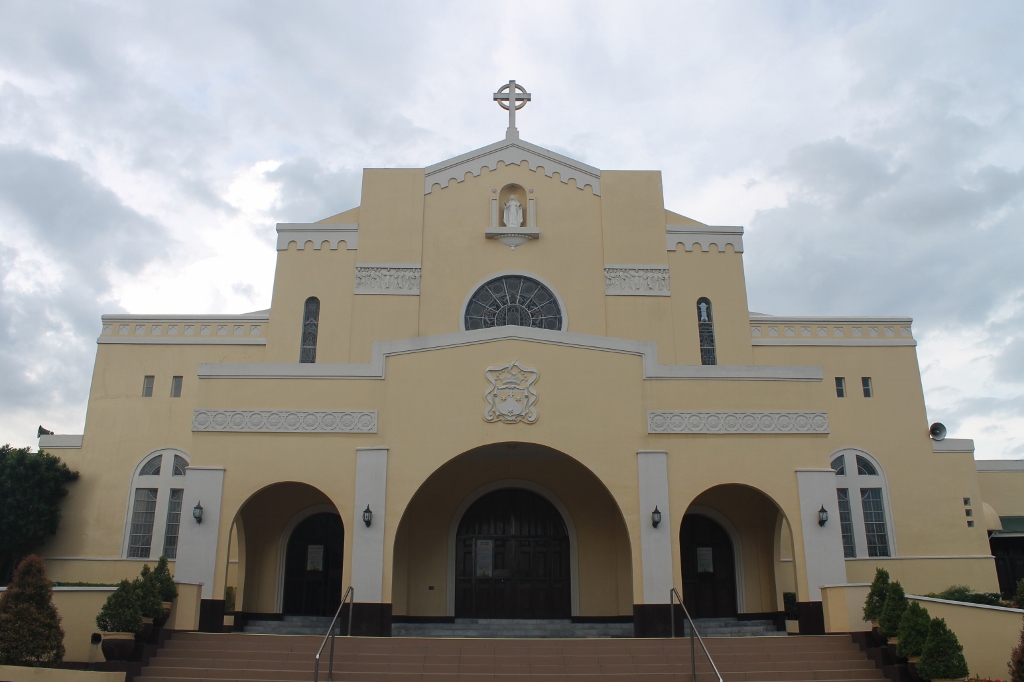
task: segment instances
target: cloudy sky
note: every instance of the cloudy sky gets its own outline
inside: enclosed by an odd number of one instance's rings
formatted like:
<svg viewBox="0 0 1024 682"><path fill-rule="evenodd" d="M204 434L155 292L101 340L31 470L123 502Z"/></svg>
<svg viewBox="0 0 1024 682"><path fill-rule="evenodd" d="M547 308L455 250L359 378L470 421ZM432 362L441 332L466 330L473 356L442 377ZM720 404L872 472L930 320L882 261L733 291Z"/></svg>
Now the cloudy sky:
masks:
<svg viewBox="0 0 1024 682"><path fill-rule="evenodd" d="M496 87L514 77L535 95L517 121L524 138L605 169L662 169L668 208L709 224L745 225L747 280L752 310L783 315L902 315L913 316L930 420L944 421L953 437L974 437L980 458L1024 457L1024 122L1024 12L1019 2L596 2L188 2L0 2L0 442L33 446L39 422L60 433L81 433L101 313L238 313L269 307L275 258L275 223L312 221L357 205L362 167L424 166L501 138L507 118L490 99Z"/></svg>

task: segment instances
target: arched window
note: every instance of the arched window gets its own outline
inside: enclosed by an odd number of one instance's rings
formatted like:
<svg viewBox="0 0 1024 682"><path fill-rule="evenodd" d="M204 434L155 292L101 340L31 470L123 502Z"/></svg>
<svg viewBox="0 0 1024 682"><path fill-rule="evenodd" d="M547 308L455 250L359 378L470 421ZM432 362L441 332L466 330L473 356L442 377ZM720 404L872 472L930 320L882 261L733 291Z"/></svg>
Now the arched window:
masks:
<svg viewBox="0 0 1024 682"><path fill-rule="evenodd" d="M709 298L700 298L697 302L698 327L701 359L701 365L717 365L712 308Z"/></svg>
<svg viewBox="0 0 1024 682"><path fill-rule="evenodd" d="M142 460L132 478L122 555L128 558L150 559L162 554L175 560L183 498L185 469L190 465L186 454L173 449L163 449L152 453ZM154 547L161 551L153 552Z"/></svg>
<svg viewBox="0 0 1024 682"><path fill-rule="evenodd" d="M510 275L493 279L476 290L467 304L464 316L464 329L471 330L508 325L515 325L555 330L562 330L563 315L556 297L545 285L530 277L519 275Z"/></svg>
<svg viewBox="0 0 1024 682"><path fill-rule="evenodd" d="M850 449L834 454L831 459L831 467L836 473L837 497L845 558L895 556L887 483L878 461L866 453ZM848 455L856 462L856 472L846 466Z"/></svg>
<svg viewBox="0 0 1024 682"><path fill-rule="evenodd" d="M300 355L299 363L315 363L318 332L318 324L320 305L318 297L310 297L305 300L304 308Z"/></svg>

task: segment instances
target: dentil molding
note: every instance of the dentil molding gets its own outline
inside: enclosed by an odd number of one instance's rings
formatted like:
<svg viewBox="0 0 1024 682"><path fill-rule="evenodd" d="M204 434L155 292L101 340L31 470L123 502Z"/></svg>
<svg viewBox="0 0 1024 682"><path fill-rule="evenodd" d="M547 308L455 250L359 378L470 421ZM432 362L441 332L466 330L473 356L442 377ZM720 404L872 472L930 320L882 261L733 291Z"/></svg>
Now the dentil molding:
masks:
<svg viewBox="0 0 1024 682"><path fill-rule="evenodd" d="M373 264L356 267L355 286L354 294L419 295L422 271L420 265L403 265Z"/></svg>
<svg viewBox="0 0 1024 682"><path fill-rule="evenodd" d="M689 434L829 434L828 414L824 412L678 412L650 411L648 415L648 433L653 434L669 433Z"/></svg>
<svg viewBox="0 0 1024 682"><path fill-rule="evenodd" d="M625 265L607 265L605 269L605 275L606 295L633 296L670 296L669 268L665 266Z"/></svg>
<svg viewBox="0 0 1024 682"><path fill-rule="evenodd" d="M256 432L279 433L297 432L308 433L377 433L377 412L368 410L336 411L245 410L226 410L198 409L194 412L192 432Z"/></svg>

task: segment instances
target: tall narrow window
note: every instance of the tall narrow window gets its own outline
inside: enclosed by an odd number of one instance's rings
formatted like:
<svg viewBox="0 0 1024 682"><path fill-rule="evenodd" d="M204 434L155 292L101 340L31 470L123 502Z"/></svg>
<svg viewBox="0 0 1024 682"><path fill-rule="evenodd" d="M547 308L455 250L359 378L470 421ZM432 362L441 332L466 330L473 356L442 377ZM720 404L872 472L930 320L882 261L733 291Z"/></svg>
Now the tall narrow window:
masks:
<svg viewBox="0 0 1024 682"><path fill-rule="evenodd" d="M702 365L713 365L717 364L714 333L712 308L710 300L706 298L700 298L697 302L697 308L699 339Z"/></svg>
<svg viewBox="0 0 1024 682"><path fill-rule="evenodd" d="M171 397L180 397L182 388L183 378L182 376L173 376L171 384Z"/></svg>
<svg viewBox="0 0 1024 682"><path fill-rule="evenodd" d="M868 554L869 557L889 557L889 550L884 510L882 500L882 492L880 488L861 488L861 494Z"/></svg>
<svg viewBox="0 0 1024 682"><path fill-rule="evenodd" d="M176 559L176 551L178 539L183 495L183 489L171 489L168 504L167 518L166 522L163 549L163 555L170 559Z"/></svg>
<svg viewBox="0 0 1024 682"><path fill-rule="evenodd" d="M154 383L154 376L150 375L144 376L144 383L142 393L142 397L152 397L153 393Z"/></svg>
<svg viewBox="0 0 1024 682"><path fill-rule="evenodd" d="M154 524L157 498L157 489L138 488L135 492L128 551L128 558L149 558Z"/></svg>
<svg viewBox="0 0 1024 682"><path fill-rule="evenodd" d="M872 386L872 382L870 377L862 377L862 384L863 396L866 398L871 398L873 395Z"/></svg>
<svg viewBox="0 0 1024 682"><path fill-rule="evenodd" d="M835 377L835 382L836 394L838 398L846 398L846 386L844 377Z"/></svg>
<svg viewBox="0 0 1024 682"><path fill-rule="evenodd" d="M320 305L319 299L315 297L310 297L305 300L303 319L301 345L299 363L315 363L318 331L318 324Z"/></svg>
<svg viewBox="0 0 1024 682"><path fill-rule="evenodd" d="M840 514L840 523L844 554L844 558L856 558L856 553L853 525L852 511L849 496L849 489L845 488L837 488L838 507Z"/></svg>

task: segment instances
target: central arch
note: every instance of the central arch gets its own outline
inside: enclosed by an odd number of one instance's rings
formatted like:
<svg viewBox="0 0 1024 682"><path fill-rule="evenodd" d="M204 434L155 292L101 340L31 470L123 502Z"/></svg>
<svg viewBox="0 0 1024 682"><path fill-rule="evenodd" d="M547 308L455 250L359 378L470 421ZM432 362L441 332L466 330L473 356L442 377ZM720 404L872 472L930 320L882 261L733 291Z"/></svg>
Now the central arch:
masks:
<svg viewBox="0 0 1024 682"><path fill-rule="evenodd" d="M568 595L567 612L550 615L546 617L567 617L579 615L578 543L575 525L567 508L555 494L545 487L532 481L517 479L502 479L479 487L463 500L452 517L448 537L448 615L461 617L457 596L459 589L459 529L471 508L486 497L503 490L523 490L546 501L558 515L565 529L568 576Z"/></svg>

